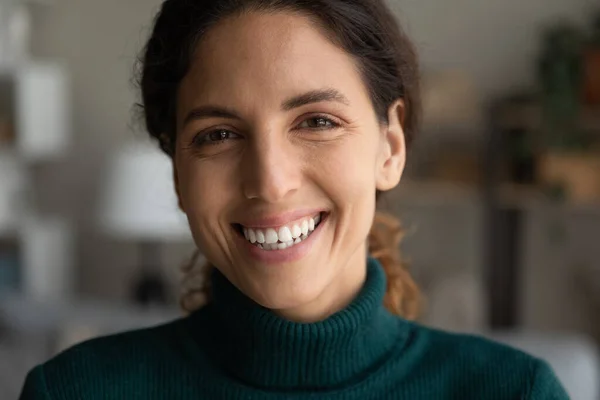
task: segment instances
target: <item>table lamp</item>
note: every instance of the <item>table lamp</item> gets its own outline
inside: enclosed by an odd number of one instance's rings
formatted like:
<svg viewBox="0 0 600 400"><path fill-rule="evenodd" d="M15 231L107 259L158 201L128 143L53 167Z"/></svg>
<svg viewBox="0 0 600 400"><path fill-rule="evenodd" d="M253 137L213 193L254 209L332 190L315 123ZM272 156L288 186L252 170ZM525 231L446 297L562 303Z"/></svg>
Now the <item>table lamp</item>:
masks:
<svg viewBox="0 0 600 400"><path fill-rule="evenodd" d="M109 157L101 201L99 222L102 230L107 234L113 237L138 243L140 251L140 264L139 272L132 291L133 300L137 303L145 306L157 303L167 303L167 286L160 269L160 246L168 242L179 242L192 240L185 214L178 207L173 183L172 164L170 159L151 143L142 141L128 143L118 148L116 152Z"/></svg>

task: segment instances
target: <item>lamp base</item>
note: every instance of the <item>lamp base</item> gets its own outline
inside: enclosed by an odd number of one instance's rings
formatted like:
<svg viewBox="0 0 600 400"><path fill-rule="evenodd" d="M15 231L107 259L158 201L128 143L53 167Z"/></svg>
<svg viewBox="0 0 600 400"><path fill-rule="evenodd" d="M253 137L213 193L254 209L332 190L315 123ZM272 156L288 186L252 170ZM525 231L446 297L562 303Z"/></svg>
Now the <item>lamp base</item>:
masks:
<svg viewBox="0 0 600 400"><path fill-rule="evenodd" d="M165 283L160 274L152 273L146 270L146 268L143 268L141 273L134 283L133 288L133 299L135 303L145 307L155 305L164 305L168 303L167 289Z"/></svg>
<svg viewBox="0 0 600 400"><path fill-rule="evenodd" d="M132 299L135 303L144 307L155 305L165 306L168 302L168 293L167 284L161 272L160 263L160 243L151 242L143 242L140 246L140 250L141 266L139 272L133 283L132 290Z"/></svg>

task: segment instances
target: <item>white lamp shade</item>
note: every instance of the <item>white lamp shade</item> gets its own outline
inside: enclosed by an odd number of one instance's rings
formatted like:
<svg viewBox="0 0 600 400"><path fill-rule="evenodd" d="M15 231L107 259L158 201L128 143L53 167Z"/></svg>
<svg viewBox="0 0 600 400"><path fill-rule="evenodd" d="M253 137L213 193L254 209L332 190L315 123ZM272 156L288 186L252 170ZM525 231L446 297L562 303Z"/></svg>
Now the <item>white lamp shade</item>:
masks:
<svg viewBox="0 0 600 400"><path fill-rule="evenodd" d="M191 237L186 216L178 207L173 181L172 164L168 157L159 151L157 146L153 146L149 143L131 143L122 147L109 161L100 214L100 224L103 230L110 235L126 239L163 241L189 239Z"/></svg>

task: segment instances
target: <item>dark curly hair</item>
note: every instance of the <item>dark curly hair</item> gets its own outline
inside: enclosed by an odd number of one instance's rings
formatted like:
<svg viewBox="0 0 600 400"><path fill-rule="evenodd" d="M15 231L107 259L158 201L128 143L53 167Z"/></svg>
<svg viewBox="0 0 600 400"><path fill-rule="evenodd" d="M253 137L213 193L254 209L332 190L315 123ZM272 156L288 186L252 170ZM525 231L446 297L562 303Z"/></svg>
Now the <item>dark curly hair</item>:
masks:
<svg viewBox="0 0 600 400"><path fill-rule="evenodd" d="M293 12L301 14L313 20L332 42L354 58L358 65L376 114L381 123L387 123L388 108L399 98L403 98L405 110L403 124L406 146L410 145L418 127L420 106L419 78L417 58L414 47L382 0L165 0L155 20L153 30L138 63L138 82L141 89L141 108L149 135L157 139L162 150L172 157L175 151L176 129L176 101L179 84L186 75L198 43L209 29L224 18L251 12ZM391 310L408 317L416 314L418 291L399 258L397 240L385 239L381 232L382 217L377 217L369 238L371 254L381 261L388 275L388 296L385 302ZM386 235L392 238L399 238L399 224L387 223L388 227L394 225L394 232L386 230ZM193 268L188 267L188 274L192 274Z"/></svg>

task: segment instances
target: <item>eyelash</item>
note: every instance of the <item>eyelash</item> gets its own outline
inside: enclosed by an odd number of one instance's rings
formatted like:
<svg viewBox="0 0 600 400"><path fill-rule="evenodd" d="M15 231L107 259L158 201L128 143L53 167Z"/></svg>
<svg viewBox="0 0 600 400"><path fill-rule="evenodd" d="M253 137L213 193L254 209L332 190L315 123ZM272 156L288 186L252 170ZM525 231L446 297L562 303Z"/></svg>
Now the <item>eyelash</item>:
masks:
<svg viewBox="0 0 600 400"><path fill-rule="evenodd" d="M232 134L236 136L241 136L236 133L230 130L222 128L214 129L207 132L200 133L193 138L191 145L194 146L204 146L202 145L212 146L221 144L226 140L224 139L212 141L207 139L213 134L221 132L222 133Z"/></svg>
<svg viewBox="0 0 600 400"><path fill-rule="evenodd" d="M228 134L232 134L236 136L240 136L240 135L230 130L222 128L217 128L219 129L214 129L207 132L200 133L193 138L191 145L194 146L204 146L202 145L211 146L220 145L226 141L226 139L219 140L213 141L207 140L210 135L220 132L224 132ZM308 121L313 120L322 120L326 121L330 125L326 127L304 128L294 128L297 129L306 129L316 131L327 130L331 130L339 128L342 124L329 117L322 115L314 115L307 118L302 121L299 125L301 125Z"/></svg>
<svg viewBox="0 0 600 400"><path fill-rule="evenodd" d="M324 120L330 124L330 126L328 127L306 128L303 129L317 130L338 129L341 125L342 124L338 122L331 118L324 115L313 115L303 120L300 125L308 121L313 120Z"/></svg>

